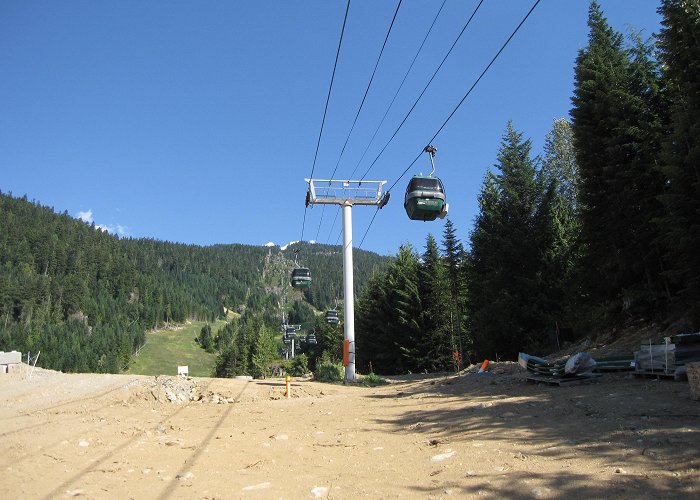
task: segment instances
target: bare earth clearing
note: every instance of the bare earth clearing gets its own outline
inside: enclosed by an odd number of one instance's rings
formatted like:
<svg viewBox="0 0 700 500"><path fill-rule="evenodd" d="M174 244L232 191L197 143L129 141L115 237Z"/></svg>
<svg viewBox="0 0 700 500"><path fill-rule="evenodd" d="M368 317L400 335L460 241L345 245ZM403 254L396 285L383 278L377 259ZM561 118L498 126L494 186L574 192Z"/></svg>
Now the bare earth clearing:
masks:
<svg viewBox="0 0 700 500"><path fill-rule="evenodd" d="M472 374L395 379L388 385L372 388L324 384L294 380L292 400L283 399L284 382L279 380L258 381L116 375L70 375L37 369L30 381L18 374L0 376L0 498L277 498L428 497L555 498L697 498L700 493L700 402L691 400L687 382L635 378L622 372L603 375L596 383L565 387L527 384L525 371L513 363L493 364L494 376L482 377ZM168 402L176 394L192 394L194 401Z"/></svg>

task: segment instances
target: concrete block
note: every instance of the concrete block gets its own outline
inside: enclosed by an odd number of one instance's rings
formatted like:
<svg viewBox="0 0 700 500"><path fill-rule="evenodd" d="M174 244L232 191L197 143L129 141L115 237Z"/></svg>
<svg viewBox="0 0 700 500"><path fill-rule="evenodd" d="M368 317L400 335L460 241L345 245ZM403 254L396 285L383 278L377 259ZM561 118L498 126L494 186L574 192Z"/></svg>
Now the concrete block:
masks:
<svg viewBox="0 0 700 500"><path fill-rule="evenodd" d="M0 364L4 364L21 363L21 353L17 351L13 351L9 352L0 351Z"/></svg>
<svg viewBox="0 0 700 500"><path fill-rule="evenodd" d="M7 372L11 374L14 373L20 373L21 371L21 364L17 363L7 364Z"/></svg>
<svg viewBox="0 0 700 500"><path fill-rule="evenodd" d="M8 365L2 364L0 364L0 374L6 374L8 369Z"/></svg>

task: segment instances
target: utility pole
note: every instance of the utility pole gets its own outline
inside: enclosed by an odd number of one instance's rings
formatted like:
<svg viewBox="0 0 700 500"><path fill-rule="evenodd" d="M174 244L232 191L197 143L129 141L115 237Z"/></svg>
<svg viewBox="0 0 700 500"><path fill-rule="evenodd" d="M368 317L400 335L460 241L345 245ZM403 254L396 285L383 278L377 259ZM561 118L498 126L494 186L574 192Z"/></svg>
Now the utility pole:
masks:
<svg viewBox="0 0 700 500"><path fill-rule="evenodd" d="M344 340L349 344L348 361L345 367L345 382L352 382L356 381L355 362L354 299L353 255L352 250L352 209L353 205L369 205L376 206L380 209L384 207L389 199L389 192L382 194L382 187L388 181L369 181L305 179L309 186L306 197L306 206L317 204L333 204L342 206L343 224L343 279L344 301Z"/></svg>

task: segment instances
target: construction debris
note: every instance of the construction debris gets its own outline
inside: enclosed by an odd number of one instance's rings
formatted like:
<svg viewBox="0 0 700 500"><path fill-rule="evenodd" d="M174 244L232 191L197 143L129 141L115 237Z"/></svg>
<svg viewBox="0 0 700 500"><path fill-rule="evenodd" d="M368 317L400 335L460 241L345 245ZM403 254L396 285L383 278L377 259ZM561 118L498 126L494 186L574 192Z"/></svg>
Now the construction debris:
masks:
<svg viewBox="0 0 700 500"><path fill-rule="evenodd" d="M541 358L523 353L519 353L519 364L526 367L530 374L527 379L530 383L544 383L552 385L571 385L592 380L594 377L593 371L597 365L595 361L588 353L582 352L566 358L555 361L551 363Z"/></svg>
<svg viewBox="0 0 700 500"><path fill-rule="evenodd" d="M629 371L634 369L634 357L631 355L627 356L599 357L594 358L596 365L594 371L597 372L624 371Z"/></svg>
<svg viewBox="0 0 700 500"><path fill-rule="evenodd" d="M676 379L684 379L686 374L686 365L693 362L700 362L700 332L691 334L682 334L665 338L663 343L653 343L643 344L640 349L634 353L635 369L635 374L646 375L675 376Z"/></svg>
<svg viewBox="0 0 700 500"><path fill-rule="evenodd" d="M203 403L220 404L226 404L235 402L233 398L211 391L203 391L193 378L180 376L175 377L165 376L159 376L139 390L146 399L155 401L159 403L167 403L182 404L195 401Z"/></svg>

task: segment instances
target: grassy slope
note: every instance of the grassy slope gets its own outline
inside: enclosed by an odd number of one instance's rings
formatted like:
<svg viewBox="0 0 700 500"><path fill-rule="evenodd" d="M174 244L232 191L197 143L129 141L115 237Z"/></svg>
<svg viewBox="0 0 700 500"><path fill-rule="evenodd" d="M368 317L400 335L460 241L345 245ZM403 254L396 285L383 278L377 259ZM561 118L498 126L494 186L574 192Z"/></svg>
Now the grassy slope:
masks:
<svg viewBox="0 0 700 500"><path fill-rule="evenodd" d="M147 333L145 345L126 371L130 374L153 375L177 375L177 365L188 365L190 376L211 377L217 355L205 352L194 340L199 334L205 322L195 322L179 330L166 330ZM218 331L227 322L220 320L212 325L212 334L215 338Z"/></svg>

